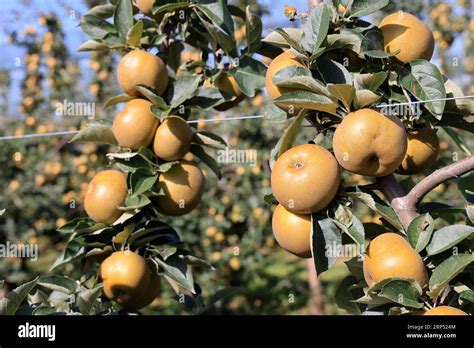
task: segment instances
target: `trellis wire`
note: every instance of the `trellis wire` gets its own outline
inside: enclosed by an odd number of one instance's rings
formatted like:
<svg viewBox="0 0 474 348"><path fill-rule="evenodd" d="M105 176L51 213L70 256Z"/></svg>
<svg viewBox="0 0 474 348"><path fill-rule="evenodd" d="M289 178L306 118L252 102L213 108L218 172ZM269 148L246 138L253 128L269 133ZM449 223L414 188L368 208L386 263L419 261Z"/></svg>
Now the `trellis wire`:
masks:
<svg viewBox="0 0 474 348"><path fill-rule="evenodd" d="M0 141L14 140L25 139L29 139L43 137L62 136L75 134L79 133L79 129L74 131L63 131L43 133L35 133L23 135L13 136L1 136ZM402 103L384 104L374 105L378 108L383 108L393 106L398 106L418 104L441 101L445 101L463 99L467 99L474 98L474 95L468 95L470 96L452 97L421 101L417 101ZM190 124L195 123L222 122L240 120L255 119L264 118L264 115L255 115L251 116L243 116L223 118L204 119L194 120L189 120L186 122Z"/></svg>

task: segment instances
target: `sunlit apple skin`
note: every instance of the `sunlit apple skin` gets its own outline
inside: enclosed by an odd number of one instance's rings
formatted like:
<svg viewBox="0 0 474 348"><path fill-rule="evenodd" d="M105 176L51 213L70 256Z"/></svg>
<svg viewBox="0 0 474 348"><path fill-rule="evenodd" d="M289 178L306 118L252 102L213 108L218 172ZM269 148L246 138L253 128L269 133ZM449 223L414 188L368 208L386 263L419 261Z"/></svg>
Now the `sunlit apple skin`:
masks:
<svg viewBox="0 0 474 348"><path fill-rule="evenodd" d="M406 155L402 163L396 172L398 173L406 175L411 175L419 173L433 166L438 156L440 148L439 140L434 129L433 129L428 125L420 129L412 130L408 132L408 146Z"/></svg>
<svg viewBox="0 0 474 348"><path fill-rule="evenodd" d="M387 278L403 278L415 280L422 288L426 286L428 282L428 276L426 268L420 255L415 251L404 237L394 233L383 233L372 240L369 245L364 256L363 265L364 278L369 287Z"/></svg>
<svg viewBox="0 0 474 348"><path fill-rule="evenodd" d="M187 214L197 207L201 200L205 187L205 179L202 170L191 162L181 160L179 164L174 165L170 170L161 174L159 178L159 186L163 189L164 194L157 197L158 206L163 213L172 216L177 216Z"/></svg>
<svg viewBox="0 0 474 348"><path fill-rule="evenodd" d="M135 88L139 85L143 85L154 88L157 94L161 96L167 88L169 80L167 69L163 61L158 57L148 52L141 50L133 50L122 57L118 65L117 75L119 84L124 92L131 96L139 97L142 94Z"/></svg>
<svg viewBox="0 0 474 348"><path fill-rule="evenodd" d="M293 147L282 154L276 161L271 174L271 183L273 194L280 204L284 206L289 211L300 214L308 214L322 210L330 203L337 193L340 182L340 174L339 165L331 153L324 148L320 146L312 144L304 144Z"/></svg>
<svg viewBox="0 0 474 348"><path fill-rule="evenodd" d="M299 214L293 213L284 208L281 204L279 204L273 214L272 221L272 229L276 240L282 248L295 255L302 258L311 258L311 214Z"/></svg>
<svg viewBox="0 0 474 348"><path fill-rule="evenodd" d="M423 315L428 316L442 315L459 316L464 316L468 315L467 313L457 308L449 306L438 306L436 307L431 309L424 312Z"/></svg>
<svg viewBox="0 0 474 348"><path fill-rule="evenodd" d="M410 13L399 11L385 17L381 22L379 27L382 32L384 40L384 50L388 53L394 53L400 50L400 52L394 56L400 63L405 64L415 59L423 59L429 61L433 56L435 40L431 30L425 23Z"/></svg>
<svg viewBox="0 0 474 348"><path fill-rule="evenodd" d="M146 305L141 300L146 293L150 283L151 275L150 270L144 258L135 252L129 251L119 251L114 253L102 262L99 273L104 285L103 290L106 297L116 302L129 309L138 309Z"/></svg>
<svg viewBox="0 0 474 348"><path fill-rule="evenodd" d="M361 109L345 116L342 121L337 127L333 137L333 148L336 159L343 168L353 173L374 177L385 176L394 172L400 165L405 157L407 149L407 137L405 129L401 121L395 116L386 116L374 110L368 109Z"/></svg>
<svg viewBox="0 0 474 348"><path fill-rule="evenodd" d="M152 105L149 101L142 99L134 99L126 103L125 107L116 117L113 124L113 132L116 139L120 146L134 150L137 150L141 147L148 147L152 141L160 121L152 113L150 108Z"/></svg>
<svg viewBox="0 0 474 348"><path fill-rule="evenodd" d="M89 184L86 193L84 201L84 207L86 212L91 219L99 223L110 224L114 222L124 213L118 208L124 205L128 191L126 179L126 175L119 171L115 170L106 170L100 172L95 175Z"/></svg>
<svg viewBox="0 0 474 348"><path fill-rule="evenodd" d="M185 120L179 117L169 117L163 121L163 123L157 128L153 143L153 150L155 154L163 160L170 161L178 160L184 157L190 149L193 136L193 132L190 126L186 122Z"/></svg>

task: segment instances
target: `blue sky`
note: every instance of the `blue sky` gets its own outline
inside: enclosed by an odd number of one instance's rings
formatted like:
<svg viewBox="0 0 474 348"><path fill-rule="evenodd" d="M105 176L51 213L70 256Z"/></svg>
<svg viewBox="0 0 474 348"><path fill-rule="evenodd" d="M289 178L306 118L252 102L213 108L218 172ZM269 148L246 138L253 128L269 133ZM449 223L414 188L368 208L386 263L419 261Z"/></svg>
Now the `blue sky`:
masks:
<svg viewBox="0 0 474 348"><path fill-rule="evenodd" d="M8 68L12 73L13 82L11 95L19 98L20 95L19 86L22 76L22 67L15 67L15 58L23 58L24 52L22 48L10 45L6 41L8 32L13 28L21 30L28 26L39 28L38 19L40 13L55 12L61 20L66 37L66 43L69 48L71 56L80 62L81 68L84 78L82 83L86 84L91 72L88 66L88 61L89 53L84 53L76 52L77 47L87 38L77 26L81 16L87 9L83 1L75 0L0 0L0 53L1 51L0 68ZM259 2L266 6L271 13L271 15L262 18L263 24L266 32L271 28L296 25L289 22L285 17L283 13L283 9L286 4L290 3L295 6L300 10L306 9L307 4L306 0L264 0ZM460 52L462 48L462 40L456 40L451 50L455 52ZM10 100L15 104L18 100ZM10 112L15 112L12 107ZM432 60L436 63L436 57Z"/></svg>

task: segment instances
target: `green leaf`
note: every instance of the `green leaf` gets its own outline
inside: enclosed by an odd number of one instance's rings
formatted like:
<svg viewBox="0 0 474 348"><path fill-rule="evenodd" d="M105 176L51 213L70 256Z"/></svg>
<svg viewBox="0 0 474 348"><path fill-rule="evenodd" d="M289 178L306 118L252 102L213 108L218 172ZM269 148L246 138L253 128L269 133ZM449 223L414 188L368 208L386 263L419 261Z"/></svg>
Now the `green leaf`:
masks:
<svg viewBox="0 0 474 348"><path fill-rule="evenodd" d="M349 110L355 95L355 90L353 86L352 85L344 84L328 84L327 88L328 88L329 92L345 105L344 106Z"/></svg>
<svg viewBox="0 0 474 348"><path fill-rule="evenodd" d="M232 31L232 36L230 36L221 30L217 28L211 23L201 16L200 12L196 10L196 12L202 23L213 40L210 40L214 50L217 50L217 46L213 43L216 43L224 50L226 54L232 57L237 57L236 43Z"/></svg>
<svg viewBox="0 0 474 348"><path fill-rule="evenodd" d="M311 81L308 79L313 79L311 70L305 67L290 65L292 66L287 66L281 69L275 73L272 77L272 82L279 87L296 88L305 86L305 83L301 83L301 85L297 84L294 85L290 83L286 83L288 79L300 77L301 78L306 77L308 82Z"/></svg>
<svg viewBox="0 0 474 348"><path fill-rule="evenodd" d="M238 66L237 70L232 70L231 73L235 78L238 84L242 91L246 96L251 97L255 96L255 91L263 87L265 83L265 78L266 68L264 64L258 61L253 58L244 56L239 59Z"/></svg>
<svg viewBox="0 0 474 348"><path fill-rule="evenodd" d="M218 89L213 87L209 88L205 87L199 87L195 93L194 96L187 100L184 105L196 108L204 109L206 110L211 108L221 103L222 103L223 95Z"/></svg>
<svg viewBox="0 0 474 348"><path fill-rule="evenodd" d="M215 159L206 153L202 147L198 145L192 143L191 147L190 152L194 155L196 156L204 162L216 175L219 179L221 178L221 174L219 166Z"/></svg>
<svg viewBox="0 0 474 348"><path fill-rule="evenodd" d="M294 49L298 52L302 54L304 53L304 49L301 44L302 32L297 29L291 28L280 29L282 28L277 28L273 30L273 40L277 40L281 37L283 42L286 42L286 44L278 45L279 47L286 48L290 48L290 47ZM271 33L267 38L270 38ZM264 41L270 43L270 41Z"/></svg>
<svg viewBox="0 0 474 348"><path fill-rule="evenodd" d="M455 131L450 128L446 127L441 127L446 133L456 144L465 154L469 156L472 154L469 148L469 146L463 137L460 133Z"/></svg>
<svg viewBox="0 0 474 348"><path fill-rule="evenodd" d="M365 245L365 230L362 222L354 215L352 218L352 224L349 226L348 231L349 236L357 243L360 245Z"/></svg>
<svg viewBox="0 0 474 348"><path fill-rule="evenodd" d="M473 204L474 202L474 172L470 172L462 176L457 179L457 184L459 189L467 201L468 203Z"/></svg>
<svg viewBox="0 0 474 348"><path fill-rule="evenodd" d="M148 86L142 85L137 85L135 88L140 94L146 98L155 106L164 110L170 109L169 108L169 107L162 97L157 94L155 89Z"/></svg>
<svg viewBox="0 0 474 348"><path fill-rule="evenodd" d="M317 80L312 77L311 70L305 67L292 66L288 66L280 70L272 76L272 82L279 87L285 88L289 88L297 90L302 90L312 92L323 95L328 97L332 96L324 84Z"/></svg>
<svg viewBox="0 0 474 348"><path fill-rule="evenodd" d="M474 304L474 291L472 290L464 290L459 294L459 298L464 301L466 301Z"/></svg>
<svg viewBox="0 0 474 348"><path fill-rule="evenodd" d="M99 5L95 6L87 11L83 16L90 15L98 17L105 19L112 17L115 11L115 5L109 4L105 4L107 5Z"/></svg>
<svg viewBox="0 0 474 348"><path fill-rule="evenodd" d="M165 262L170 256L175 255L178 249L175 247L171 245L167 244L163 244L159 245L153 245L151 249L149 248L154 254L155 255L159 255Z"/></svg>
<svg viewBox="0 0 474 348"><path fill-rule="evenodd" d="M166 12L171 13L171 12L188 8L191 5L187 2L182 2L174 0L155 0L155 1L152 8L152 13L155 15Z"/></svg>
<svg viewBox="0 0 474 348"><path fill-rule="evenodd" d="M333 221L340 230L345 233L355 242L359 245L365 245L365 234L364 227L362 223L352 212L349 208L341 204L340 204L335 212L335 218Z"/></svg>
<svg viewBox="0 0 474 348"><path fill-rule="evenodd" d="M134 47L138 47L140 44L141 37L143 32L143 21L139 20L133 26L128 32L126 36L127 44L130 46Z"/></svg>
<svg viewBox="0 0 474 348"><path fill-rule="evenodd" d="M7 294L5 297L0 300L0 315L14 315L23 301L36 285L38 278L19 286Z"/></svg>
<svg viewBox="0 0 474 348"><path fill-rule="evenodd" d="M116 32L114 26L105 20L99 17L92 15L86 15L81 18L80 25L83 31L88 35L94 39L103 39L108 34Z"/></svg>
<svg viewBox="0 0 474 348"><path fill-rule="evenodd" d="M254 14L250 10L250 6L246 6L246 29L247 51L248 55L255 53L261 46L262 24L260 17Z"/></svg>
<svg viewBox="0 0 474 348"><path fill-rule="evenodd" d="M227 7L226 1L222 0L202 0L195 6L203 13L216 25L227 33L227 34L232 36L234 33L234 26L232 17Z"/></svg>
<svg viewBox="0 0 474 348"><path fill-rule="evenodd" d="M447 101L445 106L443 116L443 120L449 121L462 119L462 117L467 116L474 114L474 100L466 98L461 98L465 96L462 90L453 80L447 79L444 84L445 84L446 94L446 98L455 98L457 99Z"/></svg>
<svg viewBox="0 0 474 348"><path fill-rule="evenodd" d="M427 292L428 296L434 300L435 300L448 283L459 274L472 262L474 261L474 255L470 254L457 254L453 255L444 261L435 268L430 278L429 283L429 292Z"/></svg>
<svg viewBox="0 0 474 348"><path fill-rule="evenodd" d="M132 195L136 196L144 193L150 190L155 184L158 178L155 174L148 169L144 168L140 168L130 174L130 186L132 191Z"/></svg>
<svg viewBox="0 0 474 348"><path fill-rule="evenodd" d="M152 221L152 222L139 229L134 231L128 239L128 242L133 250L141 246L146 245L152 243L156 245L171 244L179 242L179 239L177 235L175 230L170 226L164 223L157 221ZM156 247L153 249L157 249Z"/></svg>
<svg viewBox="0 0 474 348"><path fill-rule="evenodd" d="M175 254L169 257L166 262L162 260L158 257L153 258L159 267L160 271L177 283L178 285L194 294L195 292L193 278L192 274L191 267L186 264L179 256Z"/></svg>
<svg viewBox="0 0 474 348"><path fill-rule="evenodd" d="M379 71L381 72L366 74L354 74L354 84L356 89L360 90L367 89L375 93L387 78L387 73L383 71Z"/></svg>
<svg viewBox="0 0 474 348"><path fill-rule="evenodd" d="M338 254L335 249L338 246L342 244L342 238L341 234L334 223L332 219L328 218L320 219L316 214L312 214L311 249L312 255L316 270L318 275L332 267L337 262Z"/></svg>
<svg viewBox="0 0 474 348"><path fill-rule="evenodd" d="M185 101L191 97L197 89L199 85L200 79L201 81L201 76L197 75L186 75L176 80L174 84L169 88L170 100L171 107L175 108L181 105Z"/></svg>
<svg viewBox="0 0 474 348"><path fill-rule="evenodd" d="M418 308L418 309L423 308L423 303L419 299L422 293L422 291L419 285L416 281L412 280L404 279L394 279L392 278L386 283L382 286L381 290L376 294L380 297L386 298L393 302L409 307Z"/></svg>
<svg viewBox="0 0 474 348"><path fill-rule="evenodd" d="M451 248L465 239L471 236L474 232L474 227L463 225L458 224L444 227L434 232L431 241L426 248L428 255L435 255L447 250Z"/></svg>
<svg viewBox="0 0 474 348"><path fill-rule="evenodd" d="M272 169L274 164L278 157L282 154L287 150L292 147L298 134L301 127L302 122L306 114L306 113L303 109L291 122L284 132L282 136L279 140L276 145L271 152L270 166Z"/></svg>
<svg viewBox="0 0 474 348"><path fill-rule="evenodd" d="M407 231L407 237L409 242L414 249L418 252L422 251L426 247L429 242L434 229L434 222L432 217L428 214L421 215L415 218L410 224Z"/></svg>
<svg viewBox="0 0 474 348"><path fill-rule="evenodd" d="M330 19L330 11L328 6L323 3L319 3L311 12L309 16L304 20L302 27L303 32L302 41L303 46L305 50L313 54L318 50L326 37L328 32Z"/></svg>
<svg viewBox="0 0 474 348"><path fill-rule="evenodd" d="M181 255L182 259L188 264L197 267L203 267L207 269L215 271L216 269L207 261L201 258L195 256L191 254L184 254L186 255Z"/></svg>
<svg viewBox="0 0 474 348"><path fill-rule="evenodd" d="M127 196L125 202L126 211L127 210L133 210L142 208L147 205L151 203L150 199L146 196L141 194L139 195Z"/></svg>
<svg viewBox="0 0 474 348"><path fill-rule="evenodd" d="M117 142L113 133L111 126L105 122L95 122L90 124L84 129L79 131L70 141L70 143L81 142L89 142L106 144L113 145L117 145Z"/></svg>
<svg viewBox="0 0 474 348"><path fill-rule="evenodd" d="M271 31L262 41L263 43L267 43L278 47L286 49L290 48L290 46L294 47L299 46L299 42L301 41L302 31L297 28L278 28Z"/></svg>
<svg viewBox="0 0 474 348"><path fill-rule="evenodd" d="M389 4L389 0L353 0L351 8L351 13L350 17L360 17L369 15L383 8Z"/></svg>
<svg viewBox="0 0 474 348"><path fill-rule="evenodd" d="M78 52L82 52L101 51L108 51L109 47L101 42L94 40L88 40L84 42L83 42L77 50Z"/></svg>
<svg viewBox="0 0 474 348"><path fill-rule="evenodd" d="M123 94L121 95L115 96L110 98L105 102L104 107L107 108L114 106L117 104L127 102L135 98L135 97L129 95Z"/></svg>
<svg viewBox="0 0 474 348"><path fill-rule="evenodd" d="M356 256L347 261L344 262L352 276L356 277L358 281L364 279L362 257L358 256Z"/></svg>
<svg viewBox="0 0 474 348"><path fill-rule="evenodd" d="M364 89L360 90L356 90L355 92L355 96L353 101L354 107L357 110L363 108L376 102L381 99L381 96L376 94L373 92L367 89Z"/></svg>
<svg viewBox="0 0 474 348"><path fill-rule="evenodd" d="M337 115L336 110L338 105L333 100L325 96L319 95L311 92L303 91L297 91L293 92L286 93L277 98L272 101L278 104L291 107L293 105L295 109L304 108L302 109L316 110L325 112L329 113L333 115Z"/></svg>
<svg viewBox="0 0 474 348"><path fill-rule="evenodd" d="M179 161L172 161L170 162L166 162L162 164L159 165L159 171L163 173L168 171L169 170L175 165L179 163Z"/></svg>
<svg viewBox="0 0 474 348"><path fill-rule="evenodd" d="M343 65L333 60L327 58L323 56L317 60L317 69L321 76L322 81L326 84L332 83L333 84L345 84L352 85L353 83L351 75Z"/></svg>
<svg viewBox="0 0 474 348"><path fill-rule="evenodd" d="M93 220L79 218L75 218L66 224L56 230L63 233L74 233L72 232L78 233L85 234L94 232L105 227L106 225L92 221Z"/></svg>
<svg viewBox="0 0 474 348"><path fill-rule="evenodd" d="M53 265L49 270L50 272L58 267L77 259L84 258L85 254L84 244L85 246L85 240L83 236L76 234L72 234L65 248L59 257L55 261Z"/></svg>
<svg viewBox="0 0 474 348"><path fill-rule="evenodd" d="M276 123L280 123L287 120L287 113L272 103L268 103L265 107L263 115L264 115L264 119L269 122Z"/></svg>
<svg viewBox="0 0 474 348"><path fill-rule="evenodd" d="M325 51L347 49L351 50L358 54L361 49L361 44L363 36L358 32L354 30L348 29L341 29L339 34L331 34L327 36L327 40L328 46Z"/></svg>
<svg viewBox="0 0 474 348"><path fill-rule="evenodd" d="M384 45L383 36L381 32L378 28L373 28L368 31L364 36L361 43L361 50L364 55L374 58L387 58L393 56L399 52L392 53L388 53L384 52Z"/></svg>
<svg viewBox="0 0 474 348"><path fill-rule="evenodd" d="M361 191L358 187L355 192L345 192L348 196L361 202L368 206L372 210L379 214L393 226L399 230L403 230L400 222L396 214L391 207L387 206L378 196L371 192L371 194Z"/></svg>
<svg viewBox="0 0 474 348"><path fill-rule="evenodd" d="M126 38L121 37L118 33L109 33L104 37L103 41L107 46L110 49L124 49L127 47L126 44Z"/></svg>
<svg viewBox="0 0 474 348"><path fill-rule="evenodd" d="M53 275L51 276L43 276L38 279L37 284L46 288L64 293L69 295L77 292L78 288L76 281L70 278L63 276L59 276Z"/></svg>
<svg viewBox="0 0 474 348"><path fill-rule="evenodd" d="M224 149L228 146L227 145L224 139L217 135L216 134L204 131L199 131L195 133L194 132L193 142L196 143L213 148L218 149Z"/></svg>
<svg viewBox="0 0 474 348"><path fill-rule="evenodd" d="M168 59L167 63L169 67L171 67L172 70L177 71L177 70L180 66L181 62L181 54L185 47L184 46L183 42L179 41L174 41L169 45Z"/></svg>
<svg viewBox="0 0 474 348"><path fill-rule="evenodd" d="M118 0L116 8L114 14L114 21L115 27L117 31L122 38L127 39L128 34L133 26L133 12L131 0Z"/></svg>
<svg viewBox="0 0 474 348"><path fill-rule="evenodd" d="M359 287L354 286L358 283L358 279L352 275L349 275L342 280L338 285L335 294L335 300L338 307L347 311L352 314L358 315L362 313L360 307L357 303L353 302L364 295L363 290Z"/></svg>
<svg viewBox="0 0 474 348"><path fill-rule="evenodd" d="M442 99L446 98L446 93L443 78L437 67L433 64L425 60L418 59L409 62L409 69L403 67L400 72L400 84L412 94L418 101L424 101ZM444 111L445 101L441 100L442 101L434 101L423 103L424 107L436 118L440 120Z"/></svg>
<svg viewBox="0 0 474 348"><path fill-rule="evenodd" d="M80 312L85 315L90 315L94 305L99 297L100 297L102 290L102 286L99 286L94 288L85 290L80 292L77 299L77 305Z"/></svg>

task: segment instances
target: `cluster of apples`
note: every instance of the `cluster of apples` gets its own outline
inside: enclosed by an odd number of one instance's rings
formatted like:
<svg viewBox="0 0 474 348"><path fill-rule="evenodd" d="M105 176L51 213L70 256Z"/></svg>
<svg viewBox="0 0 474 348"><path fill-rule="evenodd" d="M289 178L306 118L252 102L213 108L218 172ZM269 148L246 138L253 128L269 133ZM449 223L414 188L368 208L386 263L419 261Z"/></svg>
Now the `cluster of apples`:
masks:
<svg viewBox="0 0 474 348"><path fill-rule="evenodd" d="M163 194L156 197L157 208L165 215L177 216L189 213L199 204L205 188L205 179L202 170L191 161L190 149L194 132L184 119L176 115L168 117L161 124L151 111L152 103L144 99L137 86L141 85L153 88L155 93L161 96L167 90L169 79L166 64L158 57L148 52L136 49L123 56L118 65L118 82L124 92L134 98L127 102L122 111L118 113L113 124L113 133L120 147L135 151L149 146L160 162L178 161L168 171L159 173L158 184L163 190ZM120 304L125 308L135 310L149 305L154 299L160 286L159 276L140 254L130 251L120 251L113 253L102 262L99 273L104 285L104 293L106 297ZM84 201L84 208L89 217L97 223L112 224L124 213L120 208L124 206L128 193L127 176L119 170L110 169L99 172L92 179L88 186ZM136 5L146 14L150 14L153 1L137 1Z"/></svg>
<svg viewBox="0 0 474 348"><path fill-rule="evenodd" d="M124 108L116 117L113 124L113 133L120 147L138 151L141 147L150 147L158 158L163 161L180 161L168 171L160 174L158 181L159 185L163 188L164 194L157 197L158 208L166 215L176 216L186 214L195 208L199 203L205 187L205 182L202 170L187 159L193 136L193 131L184 119L178 116L171 116L160 122L151 111L152 103L142 98L137 86L142 85L152 87L158 95L163 95L168 85L168 74L164 62L158 57L148 52L141 50L135 50L126 54L120 61L118 67L118 82L125 93L135 98L127 102ZM105 170L95 175L88 186L84 203L85 209L90 218L97 222L108 224L114 223L123 212L118 208L123 206L128 192L126 175L116 170Z"/></svg>
<svg viewBox="0 0 474 348"><path fill-rule="evenodd" d="M398 117L382 114L375 110L366 108L349 113L337 127L333 137L333 146L334 156L323 147L313 144L298 145L284 152L276 161L271 174L271 183L274 196L279 203L273 215L272 226L275 237L280 246L291 253L304 258L311 257L310 237L311 225L311 214L324 210L336 195L340 182L340 166L352 173L374 177L385 176L395 172L408 175L416 174L433 165L439 152L439 143L435 130L428 125L407 131ZM413 249L405 238L395 233L385 233L372 240L364 258L363 266L365 279L369 286L388 278L397 277L412 279L416 281L423 287L427 286L428 276L426 268L420 255ZM430 29L416 17L408 13L400 12L385 17L379 25L383 34L385 51L392 52L401 51L395 56L401 65L415 59L431 59L434 47L434 40ZM265 82L268 95L272 100L292 90L276 86L272 80L273 75L286 66L304 66L291 51L286 51L274 59L268 68ZM304 106L295 105L295 113ZM275 104L288 112L287 106Z"/></svg>
<svg viewBox="0 0 474 348"><path fill-rule="evenodd" d="M152 103L143 98L137 86L141 85L153 88L156 93L161 96L167 88L169 80L166 66L160 58L148 52L136 49L126 54L120 61L118 67L118 82L125 93L135 98L127 102L124 108L116 117L113 124L113 133L120 147L135 151L143 147L150 147L158 159L163 162L179 161L167 171L159 174L158 183L165 193L156 197L156 202L159 209L164 215L177 216L190 212L199 204L205 188L204 174L200 168L190 161L189 151L193 137L193 131L186 121L178 116L171 116L160 122L151 111ZM156 296L159 285L159 277L147 264L144 258L135 252L115 252L101 264L100 275L104 283L104 293L110 299L129 309L139 309L151 303ZM127 176L120 171L111 169L99 172L92 179L88 186L84 201L85 210L89 217L98 223L113 224L124 212L119 208L124 206L128 193Z"/></svg>

